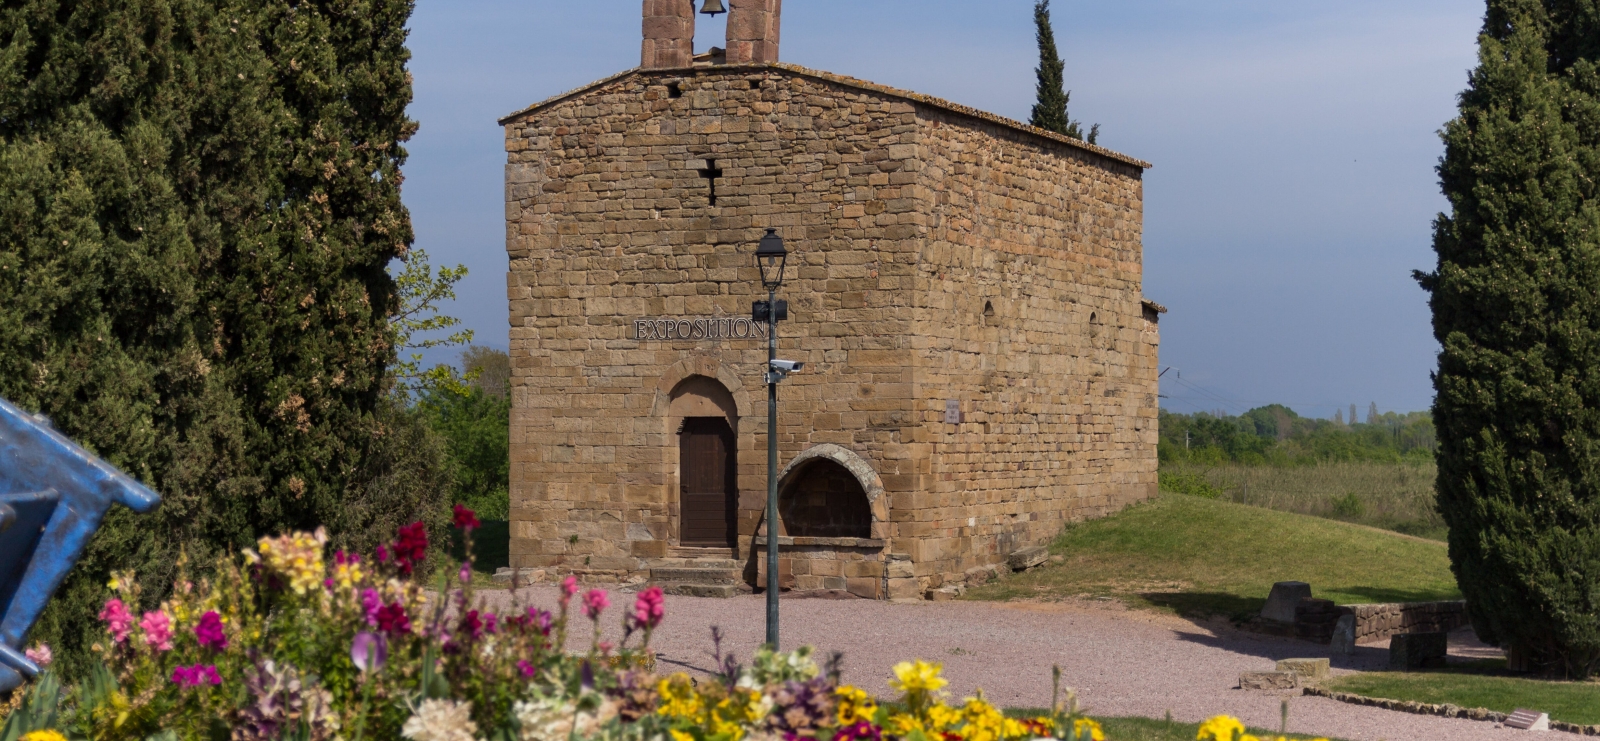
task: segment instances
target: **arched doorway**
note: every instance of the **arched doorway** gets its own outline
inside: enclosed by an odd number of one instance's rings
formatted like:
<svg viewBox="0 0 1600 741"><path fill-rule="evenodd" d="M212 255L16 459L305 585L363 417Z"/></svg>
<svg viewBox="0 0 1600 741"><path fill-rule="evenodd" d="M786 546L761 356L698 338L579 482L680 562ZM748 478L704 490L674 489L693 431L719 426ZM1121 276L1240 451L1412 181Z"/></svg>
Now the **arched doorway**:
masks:
<svg viewBox="0 0 1600 741"><path fill-rule="evenodd" d="M678 426L678 467L677 543L685 547L734 548L737 544L738 487L737 482L737 410L733 397L723 385L710 377L695 375L682 380L672 391L669 414Z"/></svg>
<svg viewBox="0 0 1600 741"><path fill-rule="evenodd" d="M791 474L790 481L779 496L779 510L785 534L792 537L870 538L873 518L868 497L857 477L840 463L827 458L817 458L807 462Z"/></svg>

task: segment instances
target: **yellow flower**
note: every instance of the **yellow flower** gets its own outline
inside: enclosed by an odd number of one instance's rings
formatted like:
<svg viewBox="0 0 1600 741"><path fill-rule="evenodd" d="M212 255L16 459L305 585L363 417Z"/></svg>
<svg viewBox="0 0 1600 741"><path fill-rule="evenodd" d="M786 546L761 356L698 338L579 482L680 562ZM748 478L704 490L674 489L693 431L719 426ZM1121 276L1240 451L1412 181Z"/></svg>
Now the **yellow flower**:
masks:
<svg viewBox="0 0 1600 741"><path fill-rule="evenodd" d="M962 715L960 711L942 703L937 703L928 709L926 714L929 731L941 732L949 729L961 721Z"/></svg>
<svg viewBox="0 0 1600 741"><path fill-rule="evenodd" d="M66 737L57 731L51 730L39 730L25 734L20 737L19 741L67 741Z"/></svg>
<svg viewBox="0 0 1600 741"><path fill-rule="evenodd" d="M886 725L885 730L896 736L904 737L915 731L928 731L921 719L914 715L903 713L897 713L890 716Z"/></svg>
<svg viewBox="0 0 1600 741"><path fill-rule="evenodd" d="M1101 726L1096 721L1085 718L1081 718L1074 721L1073 735L1072 737L1073 741L1086 738L1092 741L1104 741L1104 736Z"/></svg>
<svg viewBox="0 0 1600 741"><path fill-rule="evenodd" d="M316 534L298 532L276 538L262 538L258 543L260 558L273 570L287 577L291 589L298 595L304 595L320 586L324 575L323 546L327 538L320 528Z"/></svg>
<svg viewBox="0 0 1600 741"><path fill-rule="evenodd" d="M1224 715L1220 715L1209 719L1200 726L1197 736L1197 741L1236 741L1237 737L1244 734L1245 728L1238 719Z"/></svg>
<svg viewBox="0 0 1600 741"><path fill-rule="evenodd" d="M870 722L877 710L877 706L875 702L865 691L849 685L842 685L836 688L835 693L838 704L838 726L848 726L860 722Z"/></svg>
<svg viewBox="0 0 1600 741"><path fill-rule="evenodd" d="M672 741L694 741L693 736L686 732L672 728L669 732Z"/></svg>
<svg viewBox="0 0 1600 741"><path fill-rule="evenodd" d="M902 662L892 667L896 678L889 683L892 689L908 694L931 693L936 692L949 683L940 676L943 664L925 662L919 659L914 662Z"/></svg>
<svg viewBox="0 0 1600 741"><path fill-rule="evenodd" d="M661 680L656 688L660 699L657 713L668 718L683 719L699 722L704 711L704 703L695 690L688 676L682 672Z"/></svg>

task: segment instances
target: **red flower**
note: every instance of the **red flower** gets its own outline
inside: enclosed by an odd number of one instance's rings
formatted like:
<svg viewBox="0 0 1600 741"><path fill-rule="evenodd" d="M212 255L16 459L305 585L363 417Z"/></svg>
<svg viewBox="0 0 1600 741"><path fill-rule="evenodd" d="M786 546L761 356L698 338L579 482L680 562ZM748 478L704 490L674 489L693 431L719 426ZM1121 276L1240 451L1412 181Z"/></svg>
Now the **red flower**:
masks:
<svg viewBox="0 0 1600 741"><path fill-rule="evenodd" d="M479 528L481 524L474 511L465 507L460 504L455 504L453 510L453 523L456 528L468 531Z"/></svg>
<svg viewBox="0 0 1600 741"><path fill-rule="evenodd" d="M423 562L428 544L428 540L425 526L420 521L399 528L397 541L393 547L393 554L402 573L409 575L414 566Z"/></svg>
<svg viewBox="0 0 1600 741"><path fill-rule="evenodd" d="M394 635L409 633L411 629L409 618L403 606L397 601L379 608L376 615L377 627L384 632Z"/></svg>

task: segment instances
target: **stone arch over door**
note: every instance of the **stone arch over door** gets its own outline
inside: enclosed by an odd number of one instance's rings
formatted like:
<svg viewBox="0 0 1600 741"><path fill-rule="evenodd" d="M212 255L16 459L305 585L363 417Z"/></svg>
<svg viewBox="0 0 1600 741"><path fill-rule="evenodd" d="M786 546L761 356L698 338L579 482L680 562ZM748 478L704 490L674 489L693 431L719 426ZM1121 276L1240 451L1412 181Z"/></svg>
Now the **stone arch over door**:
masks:
<svg viewBox="0 0 1600 741"><path fill-rule="evenodd" d="M889 501L878 474L871 464L853 451L835 444L822 444L807 449L790 460L779 476L779 491L780 513L784 512L786 496L792 504L798 488L817 483L819 488L840 488L841 483L847 486L830 496L842 497L836 504L841 504L850 511L838 514L852 515L863 513L869 518L863 532L857 531L849 535L824 536L883 539L888 537ZM835 518L822 527L831 528L851 527L850 517ZM848 500L855 495L865 499L864 506L858 508ZM850 478L848 482L838 481L841 476ZM780 519L788 520L781 514Z"/></svg>
<svg viewBox="0 0 1600 741"><path fill-rule="evenodd" d="M729 548L737 552L737 534L740 530L740 456L748 446L748 433L741 434L742 405L738 396L716 375L729 375L717 362L703 363L691 359L678 364L662 378L653 412L663 427L661 458L663 464L665 531L656 535L670 546ZM692 371L709 371L712 375Z"/></svg>

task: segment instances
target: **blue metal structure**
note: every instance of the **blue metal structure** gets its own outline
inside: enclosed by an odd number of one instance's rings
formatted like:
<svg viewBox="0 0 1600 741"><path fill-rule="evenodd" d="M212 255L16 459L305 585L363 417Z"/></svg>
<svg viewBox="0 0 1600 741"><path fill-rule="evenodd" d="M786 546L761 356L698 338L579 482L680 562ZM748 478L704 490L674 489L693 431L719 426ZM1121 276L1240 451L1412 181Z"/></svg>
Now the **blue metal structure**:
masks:
<svg viewBox="0 0 1600 741"><path fill-rule="evenodd" d="M24 638L76 561L112 505L118 503L143 514L157 507L160 496L52 429L46 419L31 415L0 398L0 693L13 689L40 670L22 654Z"/></svg>

